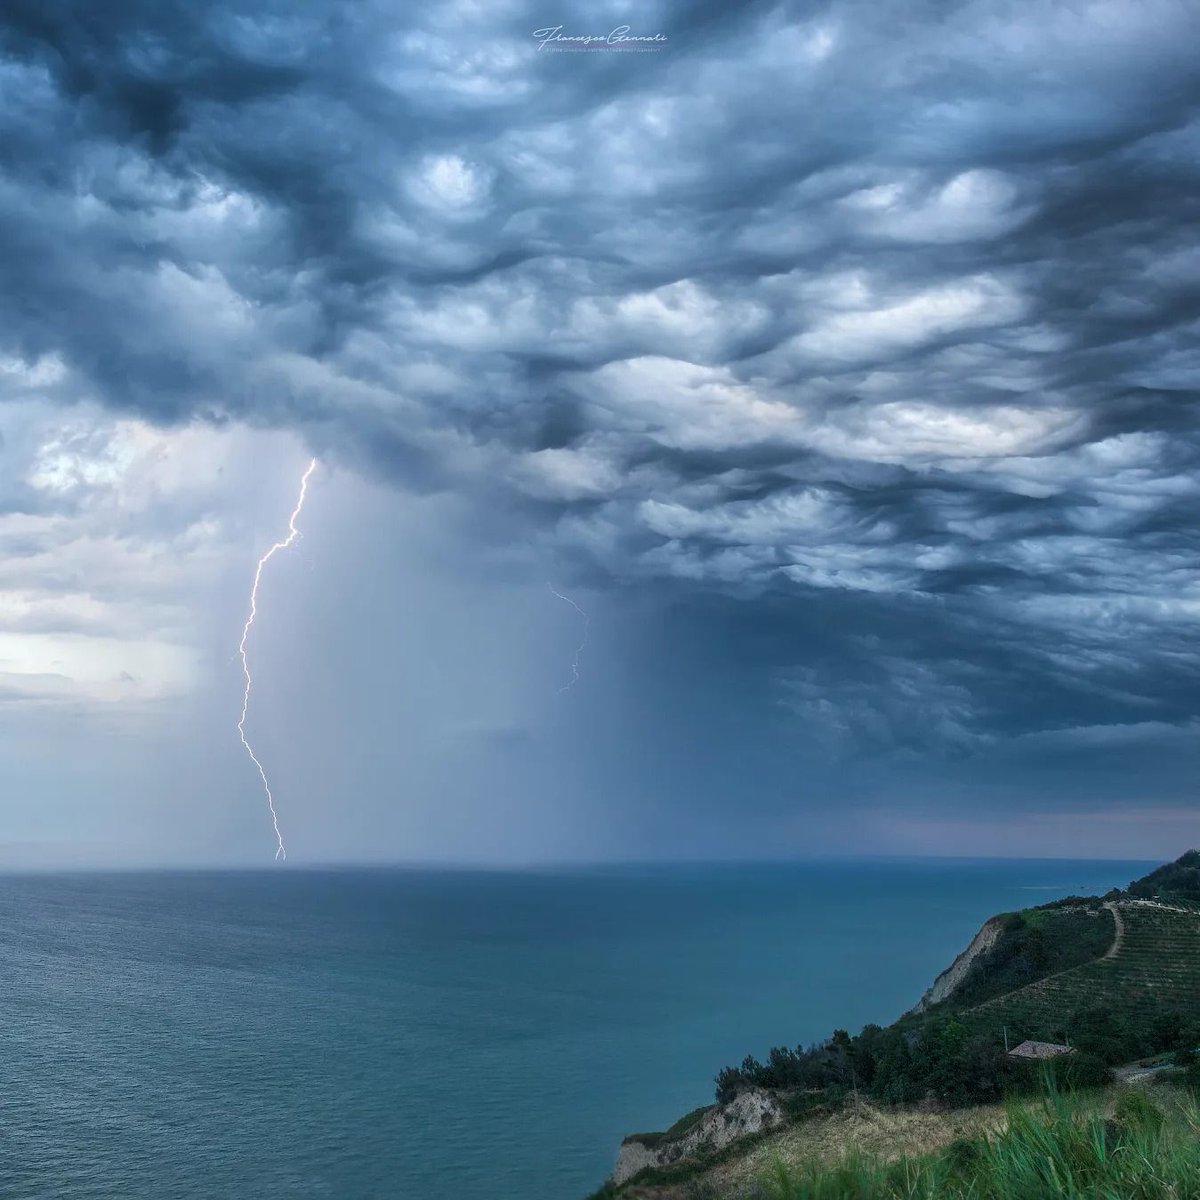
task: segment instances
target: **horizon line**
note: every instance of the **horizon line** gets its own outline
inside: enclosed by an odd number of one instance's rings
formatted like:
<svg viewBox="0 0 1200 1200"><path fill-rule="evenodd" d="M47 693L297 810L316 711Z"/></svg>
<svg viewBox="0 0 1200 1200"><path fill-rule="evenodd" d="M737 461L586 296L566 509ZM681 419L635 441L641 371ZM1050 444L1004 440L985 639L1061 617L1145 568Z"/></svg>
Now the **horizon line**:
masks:
<svg viewBox="0 0 1200 1200"><path fill-rule="evenodd" d="M732 857L585 859L537 859L513 861L434 859L376 859L290 860L286 866L238 861L154 862L80 862L0 863L0 876L58 874L245 873L304 873L346 870L383 870L505 874L663 868L668 869L707 867L782 867L786 866L944 863L948 864L1035 863L1092 864L1115 863L1166 863L1186 852L1182 850L1172 857L1103 855L1099 856L942 854L934 853L782 856L766 857Z"/></svg>

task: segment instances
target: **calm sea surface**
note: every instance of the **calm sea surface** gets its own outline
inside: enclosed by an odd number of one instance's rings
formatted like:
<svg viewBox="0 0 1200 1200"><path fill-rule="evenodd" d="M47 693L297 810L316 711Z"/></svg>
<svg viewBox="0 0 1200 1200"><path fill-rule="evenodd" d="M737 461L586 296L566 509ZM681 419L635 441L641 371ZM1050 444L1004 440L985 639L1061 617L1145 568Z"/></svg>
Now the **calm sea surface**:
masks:
<svg viewBox="0 0 1200 1200"><path fill-rule="evenodd" d="M910 1005L990 913L1129 882L1146 864L1041 861L643 868L524 873L363 870L0 876L0 1197L208 1198L334 1197L427 1200L578 1200L606 1176L623 1132L659 1128L709 1097L716 1069L778 1043L810 1042L838 1027L889 1021Z"/></svg>

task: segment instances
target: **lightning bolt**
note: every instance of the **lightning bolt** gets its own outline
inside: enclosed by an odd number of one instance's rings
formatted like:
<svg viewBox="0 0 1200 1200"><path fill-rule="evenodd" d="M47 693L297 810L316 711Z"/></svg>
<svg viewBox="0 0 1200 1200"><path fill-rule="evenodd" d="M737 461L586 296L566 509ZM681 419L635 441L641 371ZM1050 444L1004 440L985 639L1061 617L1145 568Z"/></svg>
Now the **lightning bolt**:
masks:
<svg viewBox="0 0 1200 1200"><path fill-rule="evenodd" d="M314 457L310 462L301 479L298 499L289 519L287 538L273 544L258 561L251 590L249 615L244 625L238 650L241 660L244 678L243 704L237 726L240 739L261 778L277 841L276 860L287 857L272 793L264 767L255 754L245 735L245 725L252 683L246 650L248 637L257 615L257 597L263 571L266 564L277 552L288 549L300 535L296 524L306 499L308 483L318 463Z"/></svg>
<svg viewBox="0 0 1200 1200"><path fill-rule="evenodd" d="M581 677L579 665L581 655L587 643L590 621L586 612L572 599L556 590L551 583L547 582L546 586L553 595L573 607L583 620L583 629L582 638L575 652L572 663L572 678L559 690L560 695L578 683Z"/></svg>

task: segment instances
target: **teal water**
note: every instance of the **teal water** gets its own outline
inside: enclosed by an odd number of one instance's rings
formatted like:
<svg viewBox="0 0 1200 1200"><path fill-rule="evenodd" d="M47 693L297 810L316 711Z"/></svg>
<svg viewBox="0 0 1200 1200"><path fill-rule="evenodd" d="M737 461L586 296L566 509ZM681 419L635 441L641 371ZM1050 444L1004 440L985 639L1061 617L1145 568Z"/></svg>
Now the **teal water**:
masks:
<svg viewBox="0 0 1200 1200"><path fill-rule="evenodd" d="M623 1132L662 1126L709 1097L717 1068L775 1044L813 1041L837 1027L889 1021L910 1005L989 914L1080 891L1099 892L1144 873L1146 864L1037 861L680 867L525 873L362 870L0 876L0 1194L6 1198L319 1197L419 1200L576 1200L603 1180Z"/></svg>

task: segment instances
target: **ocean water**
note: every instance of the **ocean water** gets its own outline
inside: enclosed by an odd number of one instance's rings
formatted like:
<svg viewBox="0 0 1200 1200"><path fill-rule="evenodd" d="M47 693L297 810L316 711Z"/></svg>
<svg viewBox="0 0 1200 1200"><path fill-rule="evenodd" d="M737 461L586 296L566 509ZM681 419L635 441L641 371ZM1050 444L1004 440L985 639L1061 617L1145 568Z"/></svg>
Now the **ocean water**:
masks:
<svg viewBox="0 0 1200 1200"><path fill-rule="evenodd" d="M579 1200L607 1175L622 1133L663 1126L709 1097L716 1069L745 1055L899 1016L990 913L1126 883L1147 868L1141 863L955 861L606 869L509 873L366 869L0 876L0 1196L43 1198L331 1197L412 1200Z"/></svg>

